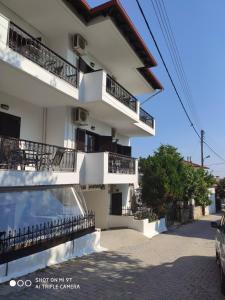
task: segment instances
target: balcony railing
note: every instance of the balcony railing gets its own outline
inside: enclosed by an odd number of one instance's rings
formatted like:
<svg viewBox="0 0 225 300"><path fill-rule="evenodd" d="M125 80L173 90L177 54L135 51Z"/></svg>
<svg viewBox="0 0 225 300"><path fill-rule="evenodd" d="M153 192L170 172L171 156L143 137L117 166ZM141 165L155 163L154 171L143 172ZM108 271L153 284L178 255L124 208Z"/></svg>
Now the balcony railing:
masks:
<svg viewBox="0 0 225 300"><path fill-rule="evenodd" d="M123 87L111 77L108 75L107 74L106 85L106 91L122 103L128 107L135 112L137 111L137 99L131 94Z"/></svg>
<svg viewBox="0 0 225 300"><path fill-rule="evenodd" d="M95 215L91 212L83 216L74 216L67 218L52 221L33 226L30 226L16 230L5 232L7 231L0 231L0 264L6 263L20 258L29 255L45 250L60 244L80 237L84 235L95 231Z"/></svg>
<svg viewBox="0 0 225 300"><path fill-rule="evenodd" d="M75 171L76 167L76 150L52 145L46 144L25 140L8 137L0 136L0 169L20 170L49 171L64 171L71 172Z"/></svg>
<svg viewBox="0 0 225 300"><path fill-rule="evenodd" d="M143 109L140 106L140 120L150 126L150 127L154 129L154 118L148 113Z"/></svg>
<svg viewBox="0 0 225 300"><path fill-rule="evenodd" d="M42 44L38 38L35 38L16 25L10 21L10 27L9 31L8 44L10 48L19 53L30 60L36 63L46 70L50 72L74 86L77 87L78 79L78 72L77 68L68 62L60 56L43 44Z"/></svg>
<svg viewBox="0 0 225 300"><path fill-rule="evenodd" d="M135 159L130 157L125 156L115 153L109 153L108 160L108 172L111 173L130 174L135 174Z"/></svg>

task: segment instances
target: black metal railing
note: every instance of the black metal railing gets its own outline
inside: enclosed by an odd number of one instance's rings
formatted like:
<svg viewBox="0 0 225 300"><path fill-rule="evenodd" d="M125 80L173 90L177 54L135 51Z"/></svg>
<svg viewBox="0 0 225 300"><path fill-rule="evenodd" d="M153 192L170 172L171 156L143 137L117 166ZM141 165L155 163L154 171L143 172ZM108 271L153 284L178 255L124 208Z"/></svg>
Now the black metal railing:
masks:
<svg viewBox="0 0 225 300"><path fill-rule="evenodd" d="M132 216L134 215L131 208L123 208L119 211L114 211L111 207L110 210L110 214L112 215L127 216Z"/></svg>
<svg viewBox="0 0 225 300"><path fill-rule="evenodd" d="M8 40L8 44L10 48L36 63L48 71L59 77L77 88L78 82L78 72L77 68L68 62L63 58L43 44L38 38L35 38L26 32L18 26L12 22L10 22L9 35Z"/></svg>
<svg viewBox="0 0 225 300"><path fill-rule="evenodd" d="M115 153L111 153L111 151L108 155L108 172L111 173L133 174L135 174L135 161L137 161L133 158Z"/></svg>
<svg viewBox="0 0 225 300"><path fill-rule="evenodd" d="M140 106L140 120L150 126L150 127L154 129L154 118L148 113L143 109Z"/></svg>
<svg viewBox="0 0 225 300"><path fill-rule="evenodd" d="M67 171L71 172L75 171L76 167L76 163L77 153L75 149L71 149L62 147L20 139L10 137L0 136L0 169L26 170L45 171L43 170L54 171Z"/></svg>
<svg viewBox="0 0 225 300"><path fill-rule="evenodd" d="M41 224L20 229L6 232L7 231L0 231L0 264L14 260L31 254L36 253L60 244L74 239L89 233L95 231L95 215L91 212L82 216L74 216L67 218L55 220L50 222L42 223Z"/></svg>
<svg viewBox="0 0 225 300"><path fill-rule="evenodd" d="M106 91L122 103L128 107L135 112L137 112L137 99L123 87L111 77L112 76L107 75L106 82Z"/></svg>
<svg viewBox="0 0 225 300"><path fill-rule="evenodd" d="M132 217L136 220L139 220L148 219L150 223L159 219L159 216L155 213L154 212L152 208L140 207L139 207L135 210L130 209L132 208L125 208L117 209L116 211L111 208L110 209L110 213L111 215L128 216L134 216Z"/></svg>

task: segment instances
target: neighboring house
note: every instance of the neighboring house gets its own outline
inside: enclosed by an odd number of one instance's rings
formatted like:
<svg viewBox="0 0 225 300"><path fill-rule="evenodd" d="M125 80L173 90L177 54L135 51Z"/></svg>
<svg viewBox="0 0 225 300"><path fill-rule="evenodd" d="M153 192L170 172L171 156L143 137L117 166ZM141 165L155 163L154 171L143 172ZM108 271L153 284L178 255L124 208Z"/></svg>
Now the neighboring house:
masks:
<svg viewBox="0 0 225 300"><path fill-rule="evenodd" d="M0 261L0 274L6 272L1 263L15 260L31 253L36 253L75 239L86 237L86 243L76 244L79 255L89 252L85 248L95 244L99 237L93 228L98 227L104 229L109 227L109 214L122 214L122 209L129 208L132 192L138 185L138 160L132 157L130 136L155 136L155 120L149 113L142 109L134 95L154 92L163 87L149 69L157 64L124 10L118 1L110 1L93 9L83 0L69 1L51 0L47 1L25 0L0 0L0 168L0 207L1 211L0 226L0 251L5 252ZM66 255L61 248L61 256ZM7 231L17 229L16 233ZM53 263L63 259L59 257ZM28 245L31 250L27 252Z"/></svg>
<svg viewBox="0 0 225 300"><path fill-rule="evenodd" d="M215 186L211 187L213 188L209 188L209 198L211 202L211 204L205 208L205 215L212 214L216 212L216 199ZM184 161L186 164L190 164L192 166L196 169L198 169L202 168L202 166L198 164L193 162L190 160L184 160ZM200 206L196 214L197 216L195 217L195 211L194 214L194 218L199 218L200 217L202 213L202 208L201 210ZM203 167L205 170L209 170L209 168L205 166Z"/></svg>
<svg viewBox="0 0 225 300"><path fill-rule="evenodd" d="M198 164L191 161L191 159L189 160L184 160L184 163L191 165L193 168L198 169L202 168L202 166ZM205 170L210 169L208 167L204 166L203 167Z"/></svg>

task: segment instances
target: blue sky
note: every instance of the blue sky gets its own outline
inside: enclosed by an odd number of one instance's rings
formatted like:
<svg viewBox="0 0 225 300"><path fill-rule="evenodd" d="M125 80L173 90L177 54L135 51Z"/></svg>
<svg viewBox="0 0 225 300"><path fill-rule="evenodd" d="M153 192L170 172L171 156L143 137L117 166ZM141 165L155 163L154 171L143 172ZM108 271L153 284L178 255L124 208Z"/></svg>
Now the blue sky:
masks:
<svg viewBox="0 0 225 300"><path fill-rule="evenodd" d="M225 48L224 35L225 21L224 17L225 5L225 0L213 0L190 0L186 1L174 0L164 0L167 11L186 74L192 95L192 103L198 119L199 127L205 130L206 134L206 140L221 156L225 158L225 119L224 115L225 111L225 93L224 89L225 77ZM145 104L142 107L155 117L156 121L156 136L148 138L132 138L133 154L135 157L151 155L161 144L170 144L178 148L178 149L184 157L191 156L194 162L200 163L200 143L194 132L191 128L183 112L166 73L162 63L145 25L135 0L120 0L123 6L134 23L159 65L151 69L164 86L164 91ZM142 6L177 87L182 95L182 91L159 26L150 0L139 0ZM223 162L218 158L205 147L205 156L210 155L211 157L206 160L206 165L209 165L215 175L225 176L225 164L216 164ZM105 2L100 0L87 0L92 7ZM145 99L146 95L139 99Z"/></svg>

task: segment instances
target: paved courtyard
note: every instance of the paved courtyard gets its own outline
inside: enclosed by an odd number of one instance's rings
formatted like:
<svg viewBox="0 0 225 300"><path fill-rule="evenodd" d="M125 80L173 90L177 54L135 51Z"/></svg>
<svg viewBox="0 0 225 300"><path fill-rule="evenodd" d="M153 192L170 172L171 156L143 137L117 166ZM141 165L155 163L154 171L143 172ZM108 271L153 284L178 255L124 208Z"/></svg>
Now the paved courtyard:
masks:
<svg viewBox="0 0 225 300"><path fill-rule="evenodd" d="M62 299L135 299L154 299L167 300L188 299L192 300L197 299L205 300L224 299L220 293L219 276L218 268L215 261L214 238L215 229L210 228L210 221L218 219L218 216L210 216L196 222L182 226L167 233L156 236L152 239L148 239L133 230L123 229L102 232L102 246L108 248L108 251L93 254L42 270L22 278L24 280L32 280L32 287L10 287L8 283L0 285L0 299L15 300L37 299L41 300ZM64 280L64 284L62 289L48 289L38 289L37 281L44 278L50 278L47 280Z"/></svg>

